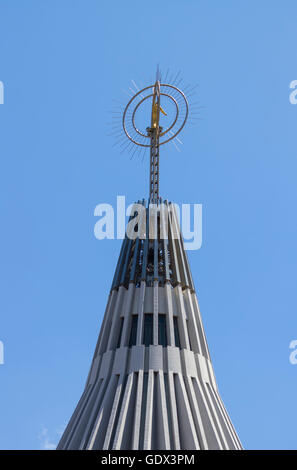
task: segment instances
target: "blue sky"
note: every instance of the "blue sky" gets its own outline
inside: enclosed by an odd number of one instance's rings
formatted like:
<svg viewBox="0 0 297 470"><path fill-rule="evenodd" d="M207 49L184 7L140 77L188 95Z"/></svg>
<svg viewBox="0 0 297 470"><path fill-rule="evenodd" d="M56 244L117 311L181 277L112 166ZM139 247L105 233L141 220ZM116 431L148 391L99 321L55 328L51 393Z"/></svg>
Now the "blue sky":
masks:
<svg viewBox="0 0 297 470"><path fill-rule="evenodd" d="M188 253L220 392L244 446L248 449L296 449L296 404L297 366L289 363L289 343L297 338L296 241L297 107L289 103L289 83L297 78L297 5L295 1L188 1L167 0L151 5L141 1L57 0L1 0L0 5L0 80L4 85L5 102L0 107L0 202L1 206L0 339L4 344L5 362L0 368L0 449L36 449L53 447L71 415L84 387L120 248L120 240L99 241L94 236L94 207L101 202L115 203L117 195L125 195L128 203L148 195L148 162L121 154L108 133L113 99L126 98L121 90L130 87L131 79L148 85L158 62L163 70L181 71L186 83L199 83L197 98L205 108L199 125L188 126L182 134L183 148L180 154L170 145L161 155L161 195L173 201L203 204L203 243L200 250Z"/></svg>

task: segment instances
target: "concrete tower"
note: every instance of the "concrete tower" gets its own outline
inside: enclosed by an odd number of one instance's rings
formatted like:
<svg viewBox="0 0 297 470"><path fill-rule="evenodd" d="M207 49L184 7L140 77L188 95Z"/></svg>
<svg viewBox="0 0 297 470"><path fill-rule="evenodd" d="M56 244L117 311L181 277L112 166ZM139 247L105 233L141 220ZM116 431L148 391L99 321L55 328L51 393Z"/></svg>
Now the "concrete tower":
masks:
<svg viewBox="0 0 297 470"><path fill-rule="evenodd" d="M242 449L241 444L218 392L191 273L179 226L178 216L175 206L159 197L159 153L160 137L164 134L159 123L160 97L168 95L163 87L178 89L172 85L162 85L157 77L155 85L148 87L153 101L151 127L146 130L150 141L150 197L147 205L144 200L138 202L133 209L121 250L97 344L84 391L59 443L57 449L114 449L149 450ZM138 93L143 100L145 89Z"/></svg>

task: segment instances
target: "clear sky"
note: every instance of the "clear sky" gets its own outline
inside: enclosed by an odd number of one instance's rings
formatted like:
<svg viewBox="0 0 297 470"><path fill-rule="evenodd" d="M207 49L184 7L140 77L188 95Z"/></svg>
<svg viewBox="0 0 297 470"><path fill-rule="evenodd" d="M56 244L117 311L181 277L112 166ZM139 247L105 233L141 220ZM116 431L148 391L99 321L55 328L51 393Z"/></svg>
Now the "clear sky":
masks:
<svg viewBox="0 0 297 470"><path fill-rule="evenodd" d="M113 99L126 99L122 89L128 89L132 80L149 84L159 62L162 70L181 71L186 83L199 83L197 99L205 107L198 125L187 127L182 135L183 147L181 154L171 145L161 155L161 195L173 201L203 204L203 243L200 250L188 253L220 392L243 444L246 449L297 449L297 406L296 402L297 366L289 363L289 343L297 337L296 243L297 229L296 207L297 203L297 107L289 103L289 83L297 78L297 1L238 0L212 1L166 0L162 2L82 0L1 0L0 5L0 80L4 85L4 104L0 106L0 202L1 206L0 339L4 343L5 362L0 368L0 449L37 449L54 447L83 390L101 323L121 243L111 240L99 241L94 236L94 207L101 202L115 203L117 195L126 195L128 204L148 195L148 162L121 154L108 132Z"/></svg>

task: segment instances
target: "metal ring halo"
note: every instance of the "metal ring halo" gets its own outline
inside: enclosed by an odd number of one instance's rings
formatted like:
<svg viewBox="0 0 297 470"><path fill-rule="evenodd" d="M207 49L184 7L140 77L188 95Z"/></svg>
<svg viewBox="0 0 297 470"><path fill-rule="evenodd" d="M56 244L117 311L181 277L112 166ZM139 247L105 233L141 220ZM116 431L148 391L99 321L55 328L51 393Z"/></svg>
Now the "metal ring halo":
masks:
<svg viewBox="0 0 297 470"><path fill-rule="evenodd" d="M154 85L149 85L151 86L146 87L139 91L131 98L126 106L123 114L122 123L124 131L127 137L134 143L139 146L146 147L150 147L150 144L142 144L133 139L128 132L126 127L125 120L128 108L134 99L140 94L149 89L154 87ZM164 141L159 143L159 145L163 145L173 139L180 133L184 126L188 116L188 103L186 98L183 92L175 86L167 84L160 84L160 87L168 87L173 89L177 91L182 97L186 106L186 113L182 124L175 134L168 139ZM135 126L133 126L136 131L140 135L145 136L141 132L136 130ZM134 109L132 117L136 114ZM163 135L170 130L169 129L163 133Z"/></svg>

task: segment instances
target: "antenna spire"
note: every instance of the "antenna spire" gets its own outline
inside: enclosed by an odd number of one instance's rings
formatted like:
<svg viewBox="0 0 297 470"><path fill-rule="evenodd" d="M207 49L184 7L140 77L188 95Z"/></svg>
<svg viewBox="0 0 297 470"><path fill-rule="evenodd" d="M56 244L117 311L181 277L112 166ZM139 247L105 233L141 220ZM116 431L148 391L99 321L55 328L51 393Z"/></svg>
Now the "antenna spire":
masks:
<svg viewBox="0 0 297 470"><path fill-rule="evenodd" d="M150 203L159 204L159 147L170 141L175 144L174 140L183 128L188 116L188 102L183 92L175 86L167 83L161 83L161 75L159 67L157 65L156 80L154 85L150 85L138 91L130 100L126 106L123 114L122 121L123 128L126 135L132 143L144 148L150 148L150 170L149 193ZM139 129L136 125L137 112L141 106L147 99L151 100L151 125L145 129ZM160 123L160 112L167 117L167 113L161 108L161 96L166 102L166 110L168 105L168 122L167 126L164 130ZM149 139L149 143L145 142Z"/></svg>
<svg viewBox="0 0 297 470"><path fill-rule="evenodd" d="M151 118L151 127L147 127L147 132L150 139L150 179L149 194L150 202L158 204L159 200L159 136L162 129L159 124L160 114L160 95L161 97L160 88L160 82L158 78L159 74L159 70L157 67L157 79L154 88L152 103Z"/></svg>

